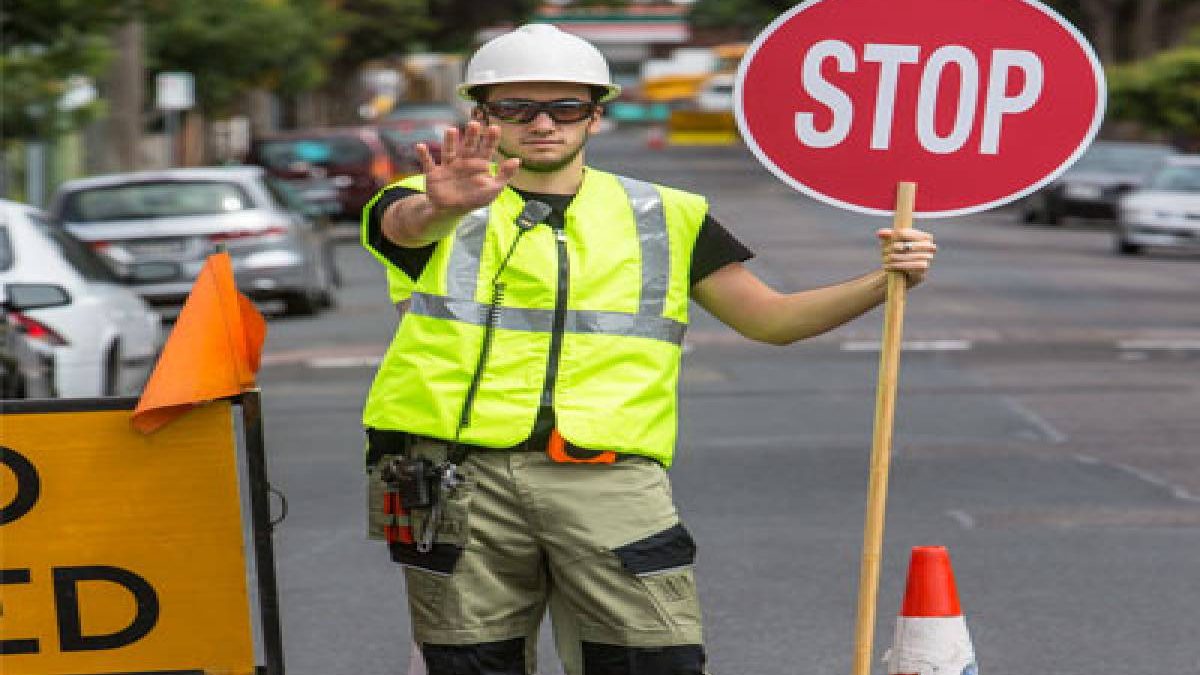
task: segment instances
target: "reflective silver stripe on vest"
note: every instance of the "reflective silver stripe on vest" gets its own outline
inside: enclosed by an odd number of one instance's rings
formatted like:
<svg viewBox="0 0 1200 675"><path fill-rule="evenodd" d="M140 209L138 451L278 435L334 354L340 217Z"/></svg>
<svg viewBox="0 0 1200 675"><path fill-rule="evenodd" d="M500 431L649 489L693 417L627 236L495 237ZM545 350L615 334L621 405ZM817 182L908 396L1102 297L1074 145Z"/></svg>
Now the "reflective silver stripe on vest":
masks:
<svg viewBox="0 0 1200 675"><path fill-rule="evenodd" d="M608 311L582 310L567 310L565 329L569 333L614 335L624 337L639 337L667 342L676 345L682 344L687 325L669 318ZM407 313L434 318L457 321L472 325L485 326L488 306L483 303L416 292L411 296L411 306ZM552 331L554 310L550 309L523 308L501 306L497 328L509 330L548 333Z"/></svg>
<svg viewBox="0 0 1200 675"><path fill-rule="evenodd" d="M474 299L476 295L482 252L484 246L490 212L490 208L484 207L471 212L463 217L456 229L455 240L448 263L447 295L454 298Z"/></svg>
<svg viewBox="0 0 1200 675"><path fill-rule="evenodd" d="M627 194L635 217L642 258L642 284L640 292L639 314L660 316L664 313L669 286L670 266L671 261L668 234L662 198L653 184L621 176L616 177Z"/></svg>

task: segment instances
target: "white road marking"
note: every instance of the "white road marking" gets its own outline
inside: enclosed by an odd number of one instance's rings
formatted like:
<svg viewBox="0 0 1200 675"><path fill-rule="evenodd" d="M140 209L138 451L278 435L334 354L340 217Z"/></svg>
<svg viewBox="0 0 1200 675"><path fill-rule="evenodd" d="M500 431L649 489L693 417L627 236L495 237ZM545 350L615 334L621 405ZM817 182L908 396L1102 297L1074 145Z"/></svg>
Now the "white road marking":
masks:
<svg viewBox="0 0 1200 675"><path fill-rule="evenodd" d="M970 340L956 339L942 339L940 340L923 340L901 341L901 351L918 352L951 351L964 351L969 350L974 346ZM882 347L881 342L868 340L842 342L840 347L842 351L851 352L879 352Z"/></svg>
<svg viewBox="0 0 1200 675"><path fill-rule="evenodd" d="M1125 463L1115 462L1107 462L1093 456L1080 453L1075 453L1074 458L1081 463L1089 465L1108 465L1127 473L1138 479L1169 491L1173 497L1179 500L1196 503L1200 503L1200 496L1194 494L1182 486L1176 485L1158 475Z"/></svg>
<svg viewBox="0 0 1200 675"><path fill-rule="evenodd" d="M1065 443L1068 439L1067 435L1056 428L1049 422L1011 396L1001 396L1002 400L1008 408L1036 429L1051 443L1057 445Z"/></svg>
<svg viewBox="0 0 1200 675"><path fill-rule="evenodd" d="M383 357L377 356L371 356L362 355L358 356L346 356L322 357L309 359L305 362L308 367L319 369L377 367L381 362Z"/></svg>
<svg viewBox="0 0 1200 675"><path fill-rule="evenodd" d="M946 514L953 519L966 530L973 530L976 526L976 521L971 515L964 511L959 509L946 510Z"/></svg>
<svg viewBox="0 0 1200 675"><path fill-rule="evenodd" d="M1128 339L1117 341L1117 348L1123 350L1159 350L1163 351L1182 350L1200 350L1200 339Z"/></svg>

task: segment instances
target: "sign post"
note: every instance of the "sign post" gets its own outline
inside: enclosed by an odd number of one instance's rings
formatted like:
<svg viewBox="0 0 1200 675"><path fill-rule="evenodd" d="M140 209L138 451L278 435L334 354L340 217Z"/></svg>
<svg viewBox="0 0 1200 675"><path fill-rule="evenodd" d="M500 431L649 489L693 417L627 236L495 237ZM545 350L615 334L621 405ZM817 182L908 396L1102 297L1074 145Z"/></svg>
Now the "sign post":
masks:
<svg viewBox="0 0 1200 675"><path fill-rule="evenodd" d="M1103 117L1106 87L1100 62L1081 34L1063 18L1035 0L807 0L777 18L755 39L741 63L735 85L735 115L746 145L766 168L790 186L818 200L853 212L892 217L895 230L910 227L914 217L935 218L972 214L1014 201L1049 183L1077 160L1095 137ZM873 435L853 670L854 675L867 675L870 668L905 300L904 274L889 273Z"/></svg>
<svg viewBox="0 0 1200 675"><path fill-rule="evenodd" d="M166 131L168 142L168 164L173 167L177 164L178 156L176 138L178 134L178 117L180 112L191 109L195 104L195 91L193 74L186 72L163 72L156 75L156 107L164 112Z"/></svg>

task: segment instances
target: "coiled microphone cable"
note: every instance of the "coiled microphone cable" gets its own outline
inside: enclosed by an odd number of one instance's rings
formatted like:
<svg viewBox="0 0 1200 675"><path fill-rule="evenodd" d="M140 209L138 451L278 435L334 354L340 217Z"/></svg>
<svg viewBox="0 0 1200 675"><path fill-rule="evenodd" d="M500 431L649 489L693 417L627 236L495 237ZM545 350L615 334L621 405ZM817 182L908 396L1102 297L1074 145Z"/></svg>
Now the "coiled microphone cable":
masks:
<svg viewBox="0 0 1200 675"><path fill-rule="evenodd" d="M484 334L475 370L464 401L454 439L449 455L451 464L460 464L466 453L461 449L460 442L461 433L470 423L471 411L490 352L495 330L499 322L506 285L500 278L514 253L519 242L524 234L542 223L551 214L552 208L543 202L529 199L515 221L518 230L517 234L493 276L491 298L484 315Z"/></svg>

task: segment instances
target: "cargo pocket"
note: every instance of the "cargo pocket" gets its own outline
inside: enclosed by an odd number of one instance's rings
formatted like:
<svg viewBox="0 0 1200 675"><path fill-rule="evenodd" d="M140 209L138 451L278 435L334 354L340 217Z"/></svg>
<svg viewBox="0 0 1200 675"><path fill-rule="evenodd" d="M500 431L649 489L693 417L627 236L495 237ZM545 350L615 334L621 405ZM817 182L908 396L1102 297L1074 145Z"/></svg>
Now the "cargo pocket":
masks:
<svg viewBox="0 0 1200 675"><path fill-rule="evenodd" d="M445 619L442 612L443 600L451 580L446 576L415 567L405 567L404 572L405 576L406 594L410 612L410 619L416 632L444 627Z"/></svg>
<svg viewBox="0 0 1200 675"><path fill-rule="evenodd" d="M692 567L695 560L696 548L693 538L681 522L670 528L646 538L620 547L613 550L624 569L637 577L641 582L665 620L676 626L697 626L701 620L699 604Z"/></svg>

